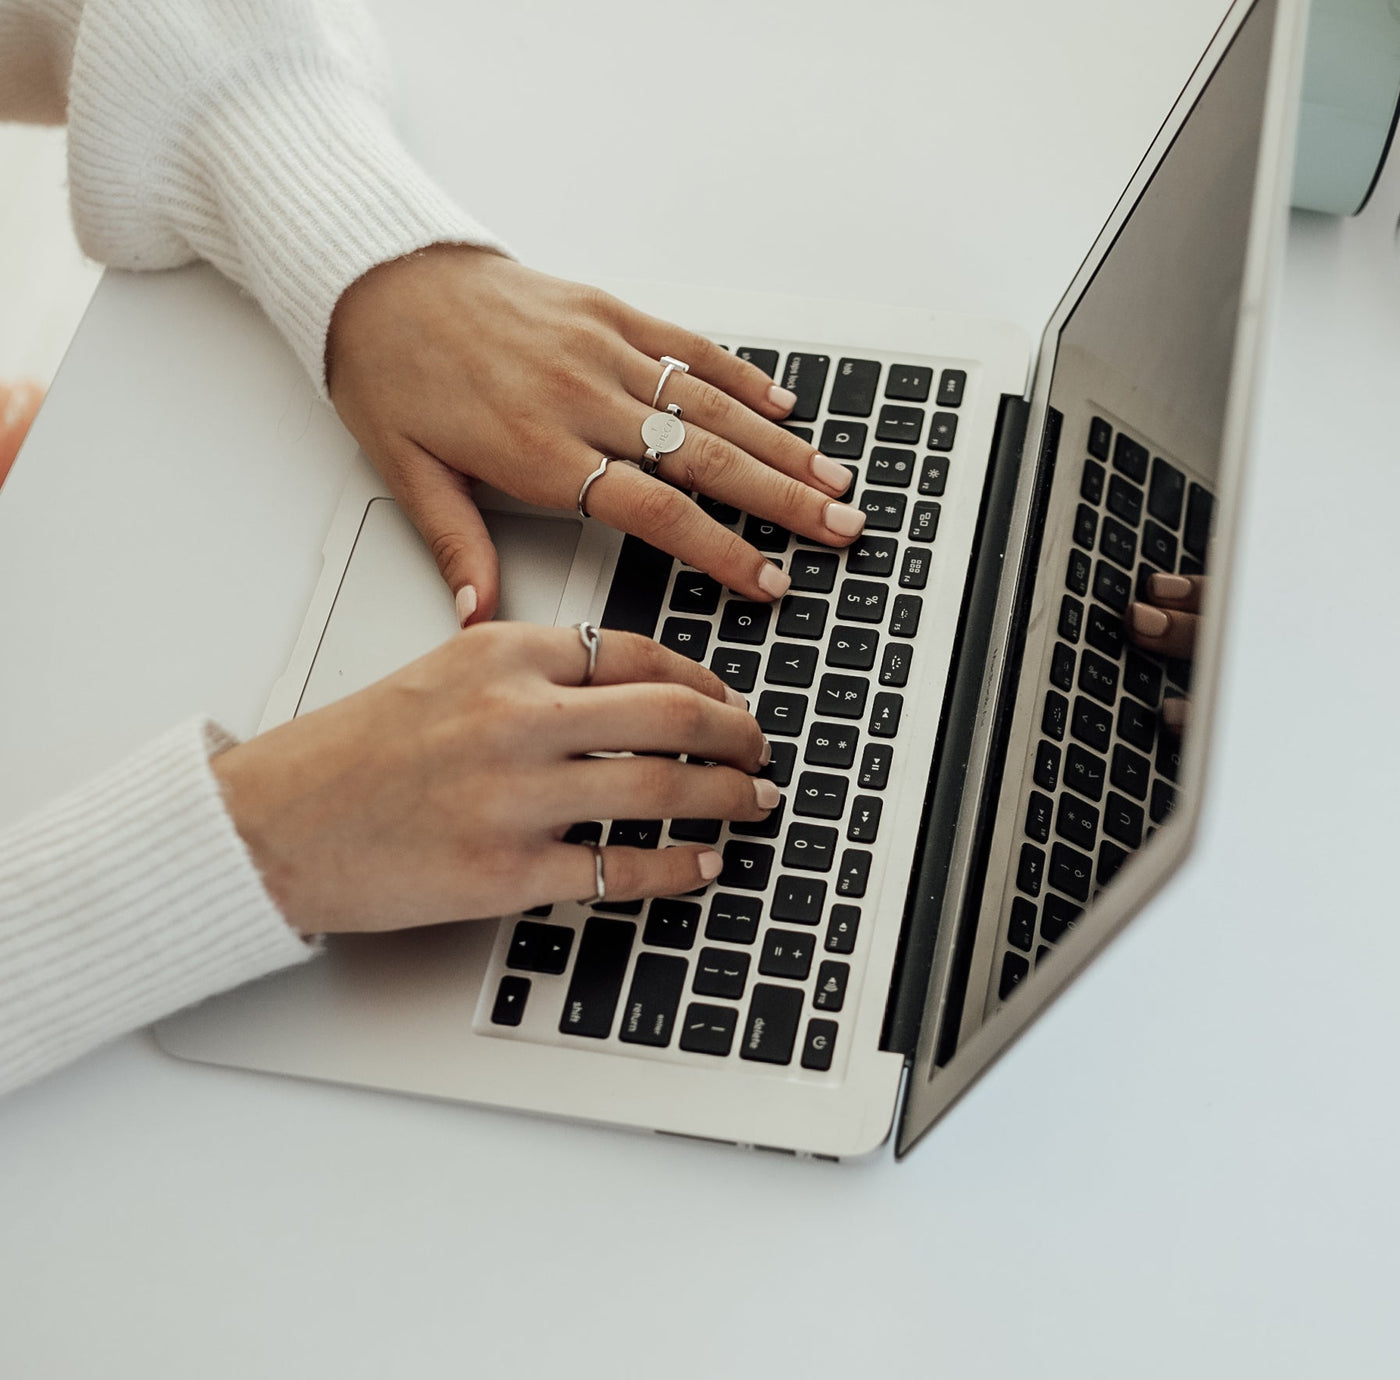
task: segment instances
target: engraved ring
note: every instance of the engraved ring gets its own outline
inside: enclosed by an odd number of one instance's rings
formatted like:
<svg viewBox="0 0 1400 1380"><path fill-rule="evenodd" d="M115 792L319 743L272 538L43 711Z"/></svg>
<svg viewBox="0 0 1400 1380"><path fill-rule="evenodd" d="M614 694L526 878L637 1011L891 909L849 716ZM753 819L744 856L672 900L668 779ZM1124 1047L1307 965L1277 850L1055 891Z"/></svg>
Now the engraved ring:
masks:
<svg viewBox="0 0 1400 1380"><path fill-rule="evenodd" d="M668 355L663 355L659 362L664 366L652 400L652 408L659 408L662 391L672 372L688 373L691 368L688 364Z"/></svg>
<svg viewBox="0 0 1400 1380"><path fill-rule="evenodd" d="M676 450L684 443L685 429L676 406L672 405L666 412L653 412L644 419L641 428L641 434L645 449L645 459L639 463L645 473L654 474L661 457Z"/></svg>
<svg viewBox="0 0 1400 1380"><path fill-rule="evenodd" d="M597 659L601 641L600 632L597 626L587 621L582 621L575 626L588 657L587 666L579 686L589 686L592 682L596 671Z"/></svg>
<svg viewBox="0 0 1400 1380"><path fill-rule="evenodd" d="M606 891L602 848L597 843L589 843L585 845L591 850L593 856L595 887L595 894L590 898L585 898L585 903L597 904L603 902L606 898Z"/></svg>

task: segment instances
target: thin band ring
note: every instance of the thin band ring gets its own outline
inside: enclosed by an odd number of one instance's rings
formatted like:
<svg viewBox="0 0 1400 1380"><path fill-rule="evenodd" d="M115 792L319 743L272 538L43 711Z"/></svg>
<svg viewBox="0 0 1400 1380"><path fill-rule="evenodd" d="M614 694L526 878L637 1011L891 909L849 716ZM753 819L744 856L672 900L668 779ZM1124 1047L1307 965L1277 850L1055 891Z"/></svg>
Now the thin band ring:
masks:
<svg viewBox="0 0 1400 1380"><path fill-rule="evenodd" d="M690 373L690 366L686 363L667 355L663 355L659 362L664 366L652 400L652 408L658 408L662 391L672 372Z"/></svg>
<svg viewBox="0 0 1400 1380"><path fill-rule="evenodd" d="M575 626L588 657L586 669L579 686L584 687L591 685L596 671L597 659L601 641L600 632L597 626L587 621L582 621Z"/></svg>
<svg viewBox="0 0 1400 1380"><path fill-rule="evenodd" d="M608 465L617 461L620 457L604 456L600 463L583 481L577 499L577 509L581 517L587 518L591 515L587 512L586 502L587 495L592 485L605 474Z"/></svg>
<svg viewBox="0 0 1400 1380"><path fill-rule="evenodd" d="M595 887L595 894L590 898L585 898L584 903L597 905L606 899L606 891L603 856L601 846L595 843L588 843L583 846L591 850L593 856Z"/></svg>

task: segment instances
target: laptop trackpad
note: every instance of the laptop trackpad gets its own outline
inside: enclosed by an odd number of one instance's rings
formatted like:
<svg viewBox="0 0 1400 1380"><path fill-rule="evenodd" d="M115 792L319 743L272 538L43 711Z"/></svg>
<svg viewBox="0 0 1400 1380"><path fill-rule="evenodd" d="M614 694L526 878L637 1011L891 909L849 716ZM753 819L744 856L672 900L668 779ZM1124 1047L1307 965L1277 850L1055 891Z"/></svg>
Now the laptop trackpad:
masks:
<svg viewBox="0 0 1400 1380"><path fill-rule="evenodd" d="M307 713L373 683L443 642L458 630L452 600L421 537L393 500L381 497L370 501L296 713ZM499 555L501 591L497 619L554 625L583 526L577 520L482 510Z"/></svg>

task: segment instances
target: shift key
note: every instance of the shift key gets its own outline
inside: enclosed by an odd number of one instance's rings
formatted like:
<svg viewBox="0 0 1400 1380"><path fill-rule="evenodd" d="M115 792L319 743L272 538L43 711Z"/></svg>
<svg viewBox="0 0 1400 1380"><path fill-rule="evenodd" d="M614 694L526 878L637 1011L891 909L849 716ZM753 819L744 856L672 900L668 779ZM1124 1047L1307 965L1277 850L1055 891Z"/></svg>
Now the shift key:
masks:
<svg viewBox="0 0 1400 1380"><path fill-rule="evenodd" d="M829 356L798 353L793 353L788 356L781 381L782 385L797 395L797 402L785 420L791 422L814 421L818 414L830 362Z"/></svg>
<svg viewBox="0 0 1400 1380"><path fill-rule="evenodd" d="M559 1027L562 1033L601 1039L608 1037L618 1002L636 932L636 925L630 921L594 916L586 922L578 949Z"/></svg>

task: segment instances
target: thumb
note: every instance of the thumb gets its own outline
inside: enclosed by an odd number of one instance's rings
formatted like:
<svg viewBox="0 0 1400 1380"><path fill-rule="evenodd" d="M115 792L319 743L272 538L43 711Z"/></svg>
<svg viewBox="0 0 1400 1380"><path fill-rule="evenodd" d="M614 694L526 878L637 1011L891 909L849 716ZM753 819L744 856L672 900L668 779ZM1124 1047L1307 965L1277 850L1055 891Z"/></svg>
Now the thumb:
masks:
<svg viewBox="0 0 1400 1380"><path fill-rule="evenodd" d="M491 620L495 613L499 594L499 568L497 554L480 512L470 494L470 480L416 445L414 459L399 470L396 496L424 540L455 600L459 623L463 626Z"/></svg>

